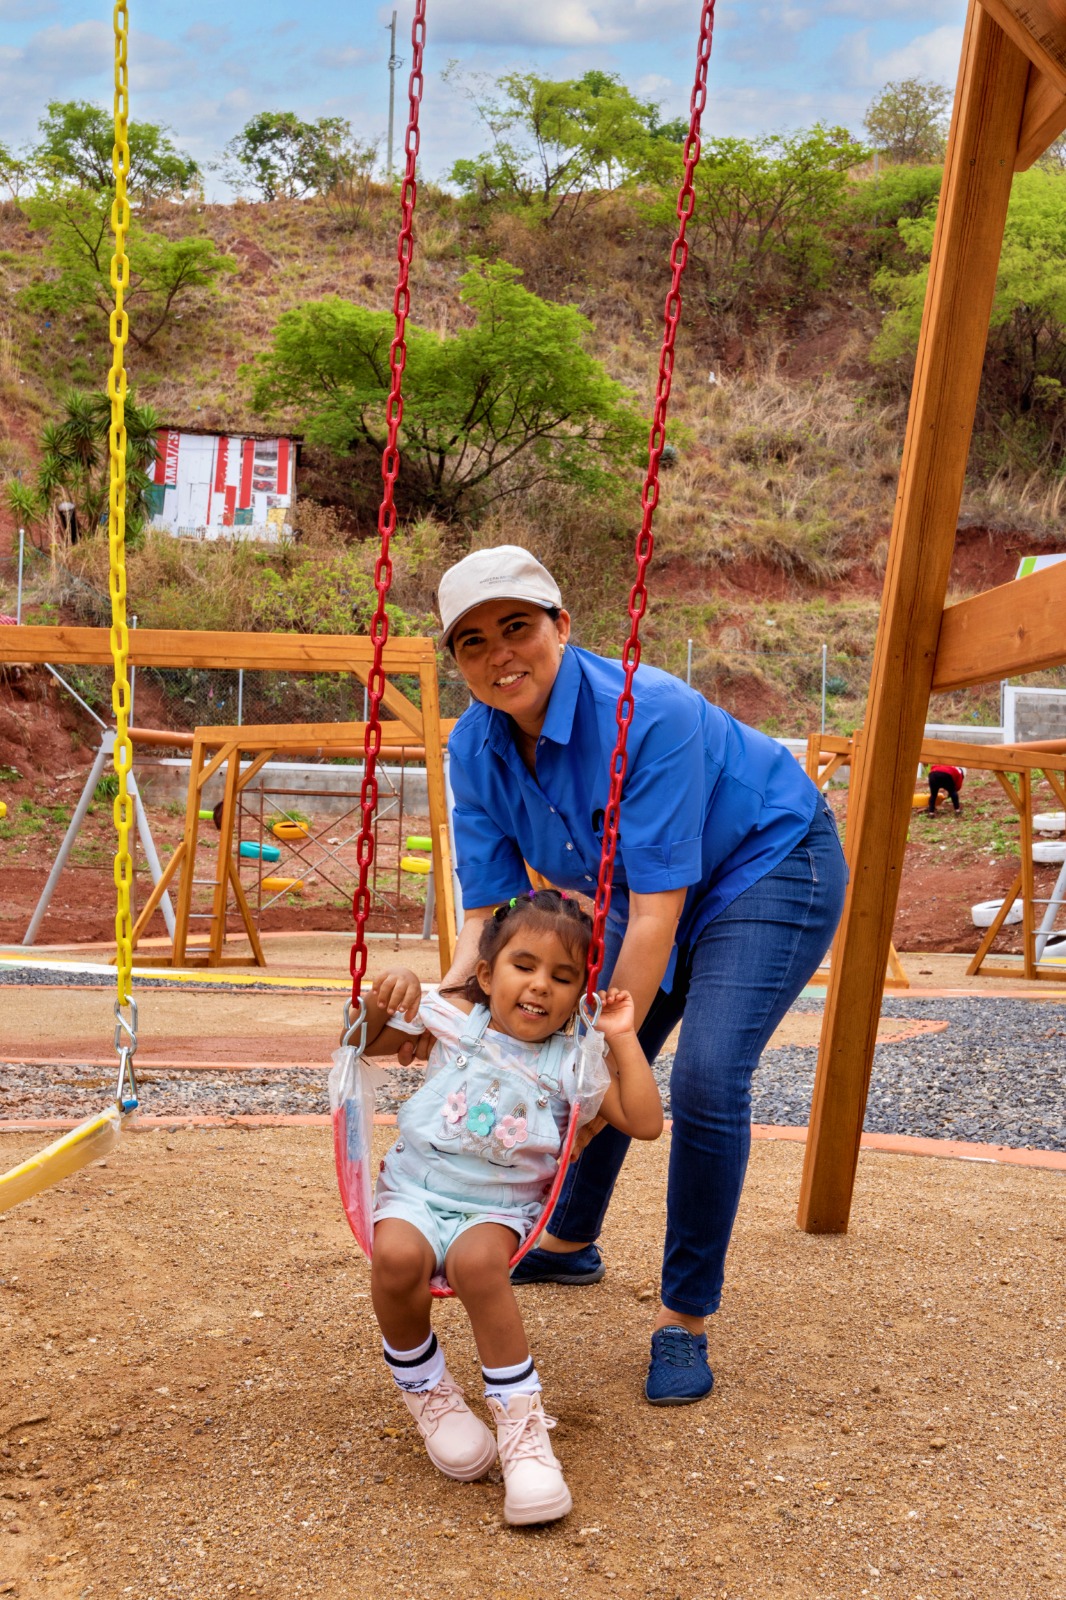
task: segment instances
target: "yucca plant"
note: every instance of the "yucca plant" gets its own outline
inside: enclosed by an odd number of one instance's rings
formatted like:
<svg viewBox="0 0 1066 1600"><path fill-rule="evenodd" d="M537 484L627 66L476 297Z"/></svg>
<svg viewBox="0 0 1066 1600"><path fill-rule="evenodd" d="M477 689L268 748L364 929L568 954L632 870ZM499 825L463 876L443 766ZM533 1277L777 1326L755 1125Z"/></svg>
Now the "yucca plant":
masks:
<svg viewBox="0 0 1066 1600"><path fill-rule="evenodd" d="M108 438L110 427L110 400L105 393L87 393L72 389L63 398L61 419L45 424L41 436L42 458L33 484L13 477L4 484L5 499L13 516L32 533L44 529L57 506L65 501L74 505L82 535L89 538L108 522L110 460ZM139 539L151 515L149 500L151 469L157 457L158 416L150 405L138 405L131 391L126 398L126 514L127 536Z"/></svg>

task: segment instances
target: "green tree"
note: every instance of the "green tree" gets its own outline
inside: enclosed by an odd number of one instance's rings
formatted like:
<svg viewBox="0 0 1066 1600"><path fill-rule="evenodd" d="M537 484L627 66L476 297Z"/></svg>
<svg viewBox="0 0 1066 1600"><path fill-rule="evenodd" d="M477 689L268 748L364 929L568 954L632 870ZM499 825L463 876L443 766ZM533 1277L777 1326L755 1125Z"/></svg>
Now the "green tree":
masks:
<svg viewBox="0 0 1066 1600"><path fill-rule="evenodd" d="M110 229L111 198L107 193L62 187L27 200L23 208L32 226L48 235L50 247L46 263L48 275L22 292L23 301L33 309L50 313L83 315L94 310L108 318L113 304L110 270L113 241ZM149 346L177 312L216 289L221 278L237 269L235 259L220 253L212 239L201 237L172 238L147 231L135 216L126 242L131 274L125 302L130 318L130 337L141 349Z"/></svg>
<svg viewBox="0 0 1066 1600"><path fill-rule="evenodd" d="M326 208L338 228L347 232L355 231L367 221L373 186L373 174L379 150L374 143L358 141L343 131L328 146L330 161L322 176L319 190Z"/></svg>
<svg viewBox="0 0 1066 1600"><path fill-rule="evenodd" d="M114 123L111 113L84 101L52 102L48 104L47 113L38 124L40 139L33 152L33 163L46 188L57 182L93 192L111 192L114 188L113 166ZM133 121L129 122L130 168L128 183L131 196L147 203L166 198L182 198L199 191L201 174L197 162L174 146L168 130L156 124Z"/></svg>
<svg viewBox="0 0 1066 1600"><path fill-rule="evenodd" d="M460 279L461 298L473 322L449 337L408 324L402 445L404 484L422 506L446 517L476 510L504 495L525 493L538 483L562 480L605 493L612 486L614 469L634 462L647 431L628 394L587 351L590 323L576 309L545 302L519 284L520 273L508 264L477 264ZM274 332L273 347L251 369L254 409L268 415L287 408L297 413L307 441L346 454L361 446L384 447L392 313L374 312L335 297L300 306L284 314Z"/></svg>
<svg viewBox="0 0 1066 1600"><path fill-rule="evenodd" d="M94 534L107 520L109 504L109 436L112 406L106 393L85 393L71 388L63 398L61 421L47 423L41 433L41 460L34 483L10 477L3 488L10 513L31 530L45 527L62 501L74 504L83 536ZM157 457L158 416L149 405L139 406L131 390L127 395L125 413L127 436L126 471L127 475L126 510L128 537L138 538L149 519L150 471Z"/></svg>
<svg viewBox="0 0 1066 1600"><path fill-rule="evenodd" d="M851 186L841 216L841 221L851 245L857 270L868 276L899 257L903 251L898 225L901 221L935 215L942 179L942 167L914 165L910 166L886 166L875 176L863 178Z"/></svg>
<svg viewBox="0 0 1066 1600"><path fill-rule="evenodd" d="M943 159L951 95L943 86L916 76L888 83L871 103L863 120L872 145L889 161L898 164L931 164Z"/></svg>
<svg viewBox="0 0 1066 1600"><path fill-rule="evenodd" d="M25 150L18 152L10 149L0 141L0 186L7 190L10 198L17 201L32 184L34 180L34 172L31 154Z"/></svg>
<svg viewBox="0 0 1066 1600"><path fill-rule="evenodd" d="M291 571L283 573L266 566L257 576L253 607L253 626L259 630L333 633L368 632L377 602L377 592L372 578L365 571L365 554L359 549L330 553L328 557L298 561ZM408 614L396 603L386 605L390 636L416 635L434 631L431 617Z"/></svg>
<svg viewBox="0 0 1066 1600"><path fill-rule="evenodd" d="M501 76L491 88L479 79L466 89L491 137L491 149L470 160L456 161L449 176L462 190L483 203L499 202L536 210L549 223L573 215L583 205L646 174L651 164L656 137L662 138L655 103L638 101L616 75L592 70L577 80L551 81L532 74L512 73ZM453 67L447 75L454 83L464 81Z"/></svg>
<svg viewBox="0 0 1066 1600"><path fill-rule="evenodd" d="M351 126L344 118L319 118L310 123L301 121L295 113L263 111L251 119L226 147L222 171L238 190L249 184L261 200L296 199L331 188L337 178L338 164L352 145Z"/></svg>
<svg viewBox="0 0 1066 1600"><path fill-rule="evenodd" d="M1007 215L992 312L983 388L984 414L1018 418L1032 415L1040 425L1046 442L1058 449L1066 433L1066 173L1037 168L1015 175ZM902 220L897 226L908 256L902 270L885 269L874 282L895 307L886 318L873 352L875 361L910 364L917 349L935 226L935 213Z"/></svg>
<svg viewBox="0 0 1066 1600"><path fill-rule="evenodd" d="M707 140L696 176L696 205L688 230L694 270L708 310L717 317L734 317L742 307L755 310L763 303L779 306L824 284L835 260L827 228L837 218L847 193L847 173L867 152L843 129L817 126L790 135L766 135L754 140L726 137ZM675 225L675 198L668 192L651 207L655 219L672 231Z"/></svg>

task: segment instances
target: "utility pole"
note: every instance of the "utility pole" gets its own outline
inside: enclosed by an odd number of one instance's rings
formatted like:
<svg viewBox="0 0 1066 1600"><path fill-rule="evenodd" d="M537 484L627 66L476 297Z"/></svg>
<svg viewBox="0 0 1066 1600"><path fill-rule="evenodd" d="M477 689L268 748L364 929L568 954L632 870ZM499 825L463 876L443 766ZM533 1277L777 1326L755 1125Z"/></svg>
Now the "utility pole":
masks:
<svg viewBox="0 0 1066 1600"><path fill-rule="evenodd" d="M389 97L387 155L387 181L391 184L394 178L394 119L395 97L395 73L403 64L403 60L396 55L396 35L397 13L394 9L388 28L390 32L390 53L388 64L390 78Z"/></svg>

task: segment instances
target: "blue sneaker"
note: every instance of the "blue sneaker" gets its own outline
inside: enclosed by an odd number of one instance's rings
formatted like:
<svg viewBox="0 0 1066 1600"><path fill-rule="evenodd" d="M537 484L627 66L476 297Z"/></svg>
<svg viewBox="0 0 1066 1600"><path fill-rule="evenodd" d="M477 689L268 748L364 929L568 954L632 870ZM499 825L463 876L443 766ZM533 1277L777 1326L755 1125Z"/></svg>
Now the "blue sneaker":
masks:
<svg viewBox="0 0 1066 1600"><path fill-rule="evenodd" d="M696 1336L681 1326L670 1325L653 1332L651 1344L651 1360L645 1385L645 1395L650 1404L660 1406L689 1404L706 1397L713 1390L714 1378L707 1360L707 1340L705 1335Z"/></svg>
<svg viewBox="0 0 1066 1600"><path fill-rule="evenodd" d="M589 1285L600 1281L606 1272L600 1252L595 1244L590 1244L575 1252L555 1252L533 1247L511 1271L511 1282L516 1285L535 1283L553 1283L573 1285Z"/></svg>

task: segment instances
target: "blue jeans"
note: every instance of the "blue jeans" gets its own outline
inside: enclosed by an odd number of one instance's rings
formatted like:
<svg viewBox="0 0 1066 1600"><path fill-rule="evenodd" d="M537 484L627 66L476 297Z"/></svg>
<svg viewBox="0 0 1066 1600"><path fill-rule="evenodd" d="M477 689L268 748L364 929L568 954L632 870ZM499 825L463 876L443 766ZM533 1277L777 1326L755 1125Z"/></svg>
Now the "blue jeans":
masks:
<svg viewBox="0 0 1066 1600"><path fill-rule="evenodd" d="M786 859L743 893L705 927L689 947L679 947L672 992L658 992L638 1036L650 1062L680 1019L682 1025L670 1081L672 1129L661 1296L666 1309L698 1317L713 1313L720 1305L726 1254L744 1180L750 1145L751 1080L767 1042L829 947L842 911L847 872L832 813L820 798L809 832ZM548 1226L554 1236L569 1243L596 1241L630 1140L609 1126L593 1138L568 1176ZM608 974L616 961L621 937L616 935L603 970Z"/></svg>

